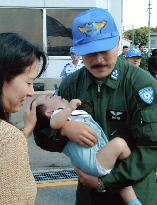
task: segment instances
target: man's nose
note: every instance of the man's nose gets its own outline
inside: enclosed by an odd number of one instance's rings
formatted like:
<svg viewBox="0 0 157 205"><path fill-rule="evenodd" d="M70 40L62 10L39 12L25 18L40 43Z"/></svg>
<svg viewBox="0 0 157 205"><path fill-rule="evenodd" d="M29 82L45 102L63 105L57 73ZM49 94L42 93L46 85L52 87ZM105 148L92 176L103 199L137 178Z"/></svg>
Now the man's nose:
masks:
<svg viewBox="0 0 157 205"><path fill-rule="evenodd" d="M96 58L97 63L100 63L104 61L104 54L100 53L97 53Z"/></svg>

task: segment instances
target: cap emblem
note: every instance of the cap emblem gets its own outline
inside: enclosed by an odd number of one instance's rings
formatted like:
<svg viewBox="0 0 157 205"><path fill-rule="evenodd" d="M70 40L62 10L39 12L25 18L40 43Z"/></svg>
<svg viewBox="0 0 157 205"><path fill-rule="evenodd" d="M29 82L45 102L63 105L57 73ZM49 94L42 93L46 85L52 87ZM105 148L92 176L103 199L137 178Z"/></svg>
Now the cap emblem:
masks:
<svg viewBox="0 0 157 205"><path fill-rule="evenodd" d="M106 21L101 21L103 22L96 22L88 23L83 27L78 27L78 30L82 33L86 34L86 36L91 36L89 37L97 35L99 33L101 33L101 31L106 25Z"/></svg>

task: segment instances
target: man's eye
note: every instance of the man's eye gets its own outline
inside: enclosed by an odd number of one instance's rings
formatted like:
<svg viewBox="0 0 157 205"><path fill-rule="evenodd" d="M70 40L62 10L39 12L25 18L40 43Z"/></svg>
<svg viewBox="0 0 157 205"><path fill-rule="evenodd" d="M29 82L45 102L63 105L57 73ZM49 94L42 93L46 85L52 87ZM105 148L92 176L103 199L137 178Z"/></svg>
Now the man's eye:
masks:
<svg viewBox="0 0 157 205"><path fill-rule="evenodd" d="M30 82L27 82L28 85L32 85L34 83Z"/></svg>

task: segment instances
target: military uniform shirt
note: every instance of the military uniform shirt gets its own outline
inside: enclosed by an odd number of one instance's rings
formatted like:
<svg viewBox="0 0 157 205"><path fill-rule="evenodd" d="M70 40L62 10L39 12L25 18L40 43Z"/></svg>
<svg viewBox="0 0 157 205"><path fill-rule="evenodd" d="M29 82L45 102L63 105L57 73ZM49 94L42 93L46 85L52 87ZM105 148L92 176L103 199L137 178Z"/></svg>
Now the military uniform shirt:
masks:
<svg viewBox="0 0 157 205"><path fill-rule="evenodd" d="M119 61L110 76L108 76L100 86L91 74L84 68L81 69L74 74L68 77L68 79L63 82L60 87L60 95L66 99L70 100L74 98L78 98L83 102L85 102L89 105L90 113L103 129L110 140L116 136L124 138L131 149L132 153L128 159L121 161L111 173L102 178L106 188L112 189L117 188L121 189L122 188L129 185L133 185L135 192L143 204L148 205L156 205L157 199L157 185L155 181L155 168L157 165L157 93L157 82L152 76L142 69L138 69L130 64Z"/></svg>
<svg viewBox="0 0 157 205"><path fill-rule="evenodd" d="M156 205L157 201L157 186L156 181L155 168L157 165L157 81L146 71L142 69L138 69L134 66L126 62L125 63L119 60L111 74L100 84L88 71L86 68L82 68L69 76L61 83L59 90L59 94L64 98L70 101L72 99L78 98L85 104L88 111L94 119L102 128L107 135L109 140L110 140L117 136L125 139L132 152L129 158L118 163L115 166L111 173L102 177L107 190L106 193L91 192L89 188L85 187L78 191L79 202L75 203L81 205L98 204L100 200L107 204L117 205L123 204L114 199L115 194L114 190L120 189L127 186L132 185L140 201L145 205ZM51 143L51 148L48 143L46 145L46 138L44 138L44 146L36 135L36 140L39 146L47 149L48 150L52 150L53 143ZM97 199L97 203L91 203L92 197L96 196L100 196ZM105 199L105 197L108 192L111 196ZM48 138L48 142L50 141L50 135ZM54 139L52 135L52 140Z"/></svg>
<svg viewBox="0 0 157 205"><path fill-rule="evenodd" d="M126 59L125 55L121 54L117 57L123 61L126 61Z"/></svg>
<svg viewBox="0 0 157 205"><path fill-rule="evenodd" d="M142 52L141 53L142 57L141 60L140 67L144 69L144 70L148 70L148 53L144 51Z"/></svg>

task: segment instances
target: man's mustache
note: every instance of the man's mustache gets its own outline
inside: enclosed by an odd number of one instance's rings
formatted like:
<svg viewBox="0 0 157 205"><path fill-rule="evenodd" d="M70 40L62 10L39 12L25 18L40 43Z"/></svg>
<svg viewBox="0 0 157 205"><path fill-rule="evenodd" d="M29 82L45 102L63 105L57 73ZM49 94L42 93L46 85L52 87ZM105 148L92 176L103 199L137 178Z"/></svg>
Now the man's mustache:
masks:
<svg viewBox="0 0 157 205"><path fill-rule="evenodd" d="M107 65L101 64L95 64L91 66L91 69L97 69L105 67Z"/></svg>

